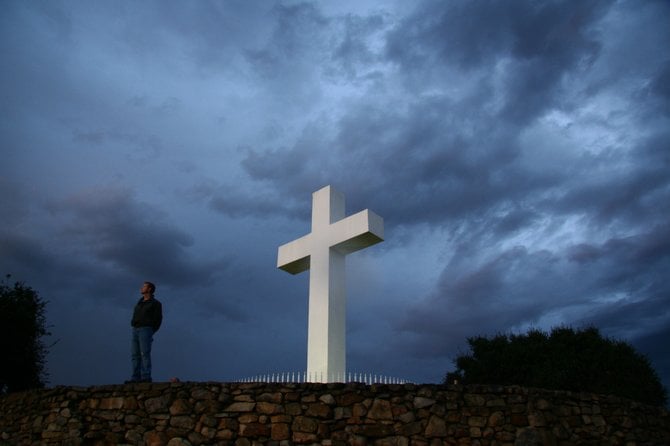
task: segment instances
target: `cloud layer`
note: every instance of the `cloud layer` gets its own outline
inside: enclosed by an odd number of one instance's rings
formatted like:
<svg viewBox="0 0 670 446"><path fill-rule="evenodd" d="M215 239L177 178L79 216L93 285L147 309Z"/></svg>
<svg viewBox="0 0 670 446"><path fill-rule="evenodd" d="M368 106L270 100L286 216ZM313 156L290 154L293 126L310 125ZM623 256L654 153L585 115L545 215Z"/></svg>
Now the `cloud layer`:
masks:
<svg viewBox="0 0 670 446"><path fill-rule="evenodd" d="M670 58L667 54L669 7L665 2L591 1L575 2L361 2L336 6L328 2L200 2L94 4L89 2L8 3L0 20L0 48L5 60L0 75L0 143L3 153L0 175L0 270L36 288L46 298L56 344L48 360L52 384L94 384L123 381L128 375L128 320L142 280L155 281L167 318L156 340L156 379L228 380L265 372L305 369L308 274L293 277L275 268L277 246L309 233L311 193L329 183L346 195L348 214L368 207L385 219L386 242L348 258L348 366L354 371L370 371L427 383L440 381L469 336L565 325L599 327L606 335L627 340L649 356L667 387L670 383L670 355L664 343L670 323L670 289L665 278L670 267Z"/></svg>

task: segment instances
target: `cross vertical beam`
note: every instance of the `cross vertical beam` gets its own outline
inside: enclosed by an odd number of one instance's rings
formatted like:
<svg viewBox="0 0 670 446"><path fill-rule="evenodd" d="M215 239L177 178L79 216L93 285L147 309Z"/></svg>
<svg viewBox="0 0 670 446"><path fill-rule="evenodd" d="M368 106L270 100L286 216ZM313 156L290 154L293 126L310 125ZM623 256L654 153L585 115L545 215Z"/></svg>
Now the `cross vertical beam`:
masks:
<svg viewBox="0 0 670 446"><path fill-rule="evenodd" d="M277 267L295 275L306 270L310 270L309 288L308 341L307 370L309 380L315 382L331 382L344 380L346 369L346 305L345 256L356 251L383 241L383 219L369 210L365 210L345 218L345 206L344 195L328 185L312 194L312 230L309 234L279 247Z"/></svg>

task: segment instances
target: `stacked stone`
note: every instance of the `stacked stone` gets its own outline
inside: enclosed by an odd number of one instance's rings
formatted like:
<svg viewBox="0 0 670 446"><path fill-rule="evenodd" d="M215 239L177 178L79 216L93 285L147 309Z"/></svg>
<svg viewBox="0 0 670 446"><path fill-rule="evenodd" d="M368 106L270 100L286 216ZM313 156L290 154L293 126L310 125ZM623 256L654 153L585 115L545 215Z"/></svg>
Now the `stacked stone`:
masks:
<svg viewBox="0 0 670 446"><path fill-rule="evenodd" d="M310 444L331 445L510 445L538 444L561 445L585 444L632 445L670 444L670 418L667 410L613 397L510 387L483 386L320 384L155 383L83 388L58 387L53 389L8 395L0 398L0 445L140 445L234 445L238 446Z"/></svg>

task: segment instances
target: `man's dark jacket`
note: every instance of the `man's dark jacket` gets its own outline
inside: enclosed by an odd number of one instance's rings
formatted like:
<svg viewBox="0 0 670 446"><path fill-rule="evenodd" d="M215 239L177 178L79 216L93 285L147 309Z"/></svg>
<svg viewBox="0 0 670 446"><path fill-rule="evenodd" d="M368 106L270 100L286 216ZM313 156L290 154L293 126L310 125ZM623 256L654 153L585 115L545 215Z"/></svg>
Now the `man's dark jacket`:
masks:
<svg viewBox="0 0 670 446"><path fill-rule="evenodd" d="M155 333L160 328L162 321L162 306L160 302L152 296L149 300L145 300L141 297L134 309L133 317L130 324L134 327L152 327Z"/></svg>

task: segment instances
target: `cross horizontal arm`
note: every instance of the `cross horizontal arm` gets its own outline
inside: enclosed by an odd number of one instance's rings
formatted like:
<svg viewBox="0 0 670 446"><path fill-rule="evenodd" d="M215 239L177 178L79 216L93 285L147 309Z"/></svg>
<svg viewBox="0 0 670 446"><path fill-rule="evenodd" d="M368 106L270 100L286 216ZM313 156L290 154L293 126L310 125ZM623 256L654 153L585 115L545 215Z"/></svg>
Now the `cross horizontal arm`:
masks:
<svg viewBox="0 0 670 446"><path fill-rule="evenodd" d="M294 275L310 269L310 234L307 235L279 247L278 254L277 267Z"/></svg>
<svg viewBox="0 0 670 446"><path fill-rule="evenodd" d="M374 213L368 210L364 210L332 224L332 233L337 235L338 239L333 241L331 248L343 254L348 254L383 241L384 233L383 219Z"/></svg>
<svg viewBox="0 0 670 446"><path fill-rule="evenodd" d="M330 233L334 235L329 247L342 254L348 254L383 241L384 234L383 219L369 210L365 210L332 224ZM310 268L311 242L312 235L309 234L279 247L278 254L277 267L292 274L298 274Z"/></svg>

